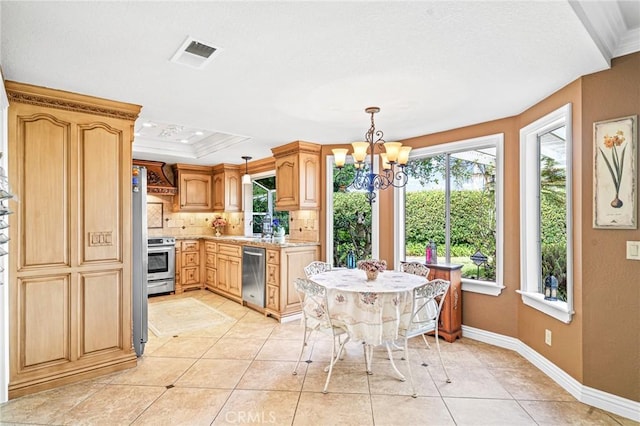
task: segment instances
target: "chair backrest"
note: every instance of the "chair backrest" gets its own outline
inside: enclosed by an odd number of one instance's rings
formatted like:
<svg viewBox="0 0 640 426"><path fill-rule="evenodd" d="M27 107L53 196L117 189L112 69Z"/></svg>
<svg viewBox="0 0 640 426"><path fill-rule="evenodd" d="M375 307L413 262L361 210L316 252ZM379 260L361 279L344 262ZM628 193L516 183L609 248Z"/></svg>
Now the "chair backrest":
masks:
<svg viewBox="0 0 640 426"><path fill-rule="evenodd" d="M437 329L439 317L451 282L441 279L435 279L413 289L413 300L412 315L406 337L410 337L432 331Z"/></svg>
<svg viewBox="0 0 640 426"><path fill-rule="evenodd" d="M407 273L415 275L423 276L423 277L427 278L430 270L427 266L419 262L401 262L401 271Z"/></svg>
<svg viewBox="0 0 640 426"><path fill-rule="evenodd" d="M331 264L319 261L313 261L303 269L307 278L313 275L323 272L328 271L332 269Z"/></svg>
<svg viewBox="0 0 640 426"><path fill-rule="evenodd" d="M333 328L329 314L326 288L306 278L297 278L295 282L296 291L300 300L305 328L317 330L329 331Z"/></svg>

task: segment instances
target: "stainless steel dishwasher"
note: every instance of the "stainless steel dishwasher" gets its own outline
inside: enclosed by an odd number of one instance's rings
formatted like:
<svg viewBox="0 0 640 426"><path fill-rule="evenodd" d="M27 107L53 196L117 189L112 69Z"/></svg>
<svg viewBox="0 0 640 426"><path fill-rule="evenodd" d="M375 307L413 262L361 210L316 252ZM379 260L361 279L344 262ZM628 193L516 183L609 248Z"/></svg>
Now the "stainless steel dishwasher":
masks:
<svg viewBox="0 0 640 426"><path fill-rule="evenodd" d="M242 296L244 301L259 307L264 308L265 304L266 272L266 256L264 248L260 248L247 246L243 246L242 267Z"/></svg>

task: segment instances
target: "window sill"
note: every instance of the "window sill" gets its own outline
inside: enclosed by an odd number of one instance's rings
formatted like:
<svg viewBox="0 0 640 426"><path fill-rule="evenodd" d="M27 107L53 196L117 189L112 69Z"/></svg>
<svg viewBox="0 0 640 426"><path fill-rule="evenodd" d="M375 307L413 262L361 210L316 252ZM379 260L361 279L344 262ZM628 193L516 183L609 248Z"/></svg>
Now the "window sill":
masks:
<svg viewBox="0 0 640 426"><path fill-rule="evenodd" d="M545 300L543 295L539 293L527 292L520 290L516 291L521 294L523 303L552 317L567 324L571 322L574 312L570 310L566 302L558 301L551 301Z"/></svg>
<svg viewBox="0 0 640 426"><path fill-rule="evenodd" d="M499 296L505 287L497 283L493 282L482 281L476 280L468 280L462 279L462 290L465 291L487 295L494 296Z"/></svg>

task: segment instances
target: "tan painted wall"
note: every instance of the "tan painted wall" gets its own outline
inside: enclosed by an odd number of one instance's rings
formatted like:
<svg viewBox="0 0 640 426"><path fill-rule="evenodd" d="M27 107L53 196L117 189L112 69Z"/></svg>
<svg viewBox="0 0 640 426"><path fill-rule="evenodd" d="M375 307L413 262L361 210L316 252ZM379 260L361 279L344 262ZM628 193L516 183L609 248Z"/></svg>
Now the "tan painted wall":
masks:
<svg viewBox="0 0 640 426"><path fill-rule="evenodd" d="M537 310L524 305L518 296L518 338L527 345L565 371L577 380L582 381L583 368L582 363L582 324L583 312L581 298L582 291L581 268L581 235L582 193L581 189L583 185L581 174L582 166L582 149L583 141L581 123L581 80L577 80L542 101L524 112L518 118L518 130L568 103L572 103L573 127L573 183L574 187L573 200L573 218L575 231L573 236L574 260L574 275L573 280L575 313L570 324L565 324ZM545 329L552 330L552 346L548 346L544 343ZM517 204L515 208L519 211Z"/></svg>
<svg viewBox="0 0 640 426"><path fill-rule="evenodd" d="M583 112L582 116L583 148L582 159L584 167L582 171L583 191L583 291L582 298L584 310L583 329L583 376L585 385L640 402L640 261L625 260L626 240L640 241L640 229L626 230L592 229L593 173L593 122L633 115L640 115L640 52L615 59L612 63L612 69L583 77ZM636 174L636 188L640 182Z"/></svg>
<svg viewBox="0 0 640 426"><path fill-rule="evenodd" d="M640 230L592 230L592 205L593 153L592 122L640 113L640 53L612 60L612 69L578 79L516 116L439 133L409 139L402 142L415 148L430 146L504 132L505 150L505 206L504 289L499 298L465 292L463 296L463 324L519 339L584 385L640 402L640 262L625 260L626 240L640 240ZM523 304L517 290L520 286L519 195L519 129L568 103L572 103L573 121L573 149L574 299L575 316L570 324L565 324ZM393 259L393 200L391 191L384 191L380 195L381 247L380 258ZM544 344L544 329L552 330L554 344L550 347ZM324 159L335 146L324 145L322 154ZM324 227L324 212L321 212L321 222Z"/></svg>

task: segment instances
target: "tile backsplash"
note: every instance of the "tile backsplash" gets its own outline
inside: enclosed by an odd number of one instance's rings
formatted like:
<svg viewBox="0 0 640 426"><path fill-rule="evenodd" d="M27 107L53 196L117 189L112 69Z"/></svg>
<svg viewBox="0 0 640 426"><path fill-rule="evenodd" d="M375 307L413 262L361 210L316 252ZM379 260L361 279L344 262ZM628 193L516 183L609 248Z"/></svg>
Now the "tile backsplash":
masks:
<svg viewBox="0 0 640 426"><path fill-rule="evenodd" d="M148 235L152 237L165 236L181 237L186 236L215 235L215 229L211 227L212 220L219 215L227 220L227 226L221 231L223 235L232 236L239 236L244 235L244 216L242 212L230 213L207 213L173 212L172 197L159 195L148 194L147 200L148 226ZM317 242L320 236L318 215L318 211L291 211L289 221L289 240Z"/></svg>
<svg viewBox="0 0 640 426"><path fill-rule="evenodd" d="M221 231L225 235L243 235L243 213L210 213L172 212L172 198L169 196L163 196L148 194L147 201L148 206L147 210L148 216L148 235L153 237L162 236L171 236L178 237L182 236L215 235L215 229L211 227L212 220L216 217L220 216L226 218L228 225ZM161 222L162 227L159 227Z"/></svg>

